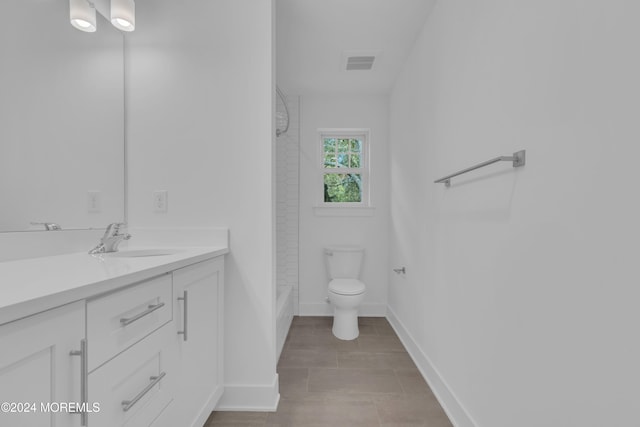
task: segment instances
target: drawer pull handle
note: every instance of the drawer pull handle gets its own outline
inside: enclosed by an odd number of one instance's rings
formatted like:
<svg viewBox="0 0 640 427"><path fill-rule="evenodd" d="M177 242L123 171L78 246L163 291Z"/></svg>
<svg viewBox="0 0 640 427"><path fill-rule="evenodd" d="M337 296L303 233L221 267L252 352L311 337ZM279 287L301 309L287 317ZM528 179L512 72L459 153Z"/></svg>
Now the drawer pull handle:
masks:
<svg viewBox="0 0 640 427"><path fill-rule="evenodd" d="M183 309L183 331L178 331L178 335L183 335L183 341L187 342L188 336L188 291L185 290L183 293L183 297L180 297L176 298L180 301L183 301L184 308Z"/></svg>
<svg viewBox="0 0 640 427"><path fill-rule="evenodd" d="M81 403L86 404L88 401L88 395L87 380L88 376L87 349L87 343L85 339L82 339L80 343L80 351L71 351L70 354L72 356L80 356L80 368L81 372L80 379L80 387ZM81 415L81 426L87 426L87 415L88 415L86 411L80 411L76 413Z"/></svg>
<svg viewBox="0 0 640 427"><path fill-rule="evenodd" d="M132 323L153 312L161 308L166 304L164 303L160 303L156 305L149 305L147 310L133 317L129 318L124 318L120 319L121 326L126 326Z"/></svg>
<svg viewBox="0 0 640 427"><path fill-rule="evenodd" d="M159 375L150 377L150 383L139 393L131 400L125 400L121 402L123 407L123 411L126 412L129 410L156 385L159 383L166 374L166 372L163 372Z"/></svg>

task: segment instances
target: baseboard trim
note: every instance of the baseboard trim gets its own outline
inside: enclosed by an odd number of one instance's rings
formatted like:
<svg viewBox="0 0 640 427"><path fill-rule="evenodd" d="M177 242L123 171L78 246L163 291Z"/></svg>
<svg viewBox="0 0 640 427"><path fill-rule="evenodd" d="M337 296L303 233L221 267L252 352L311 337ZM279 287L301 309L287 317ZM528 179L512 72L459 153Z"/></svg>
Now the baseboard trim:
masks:
<svg viewBox="0 0 640 427"><path fill-rule="evenodd" d="M210 397L196 418L191 427L196 427L203 426L211 414L215 409L217 404L221 398L224 391L224 387L218 386L212 393Z"/></svg>
<svg viewBox="0 0 640 427"><path fill-rule="evenodd" d="M409 332L390 307L387 307L387 318L393 328L421 373L432 390L434 394L452 423L456 427L477 427L478 425L469 414L452 391L429 358L422 350Z"/></svg>
<svg viewBox="0 0 640 427"><path fill-rule="evenodd" d="M333 316L333 310L331 304L327 303L299 303L299 316ZM387 308L386 304L372 303L363 303L359 309L358 316L371 317L385 317L387 314Z"/></svg>
<svg viewBox="0 0 640 427"><path fill-rule="evenodd" d="M226 384L224 387L224 392L216 408L217 411L255 411L276 412L280 397L279 390L278 376L276 373L273 382L269 385Z"/></svg>

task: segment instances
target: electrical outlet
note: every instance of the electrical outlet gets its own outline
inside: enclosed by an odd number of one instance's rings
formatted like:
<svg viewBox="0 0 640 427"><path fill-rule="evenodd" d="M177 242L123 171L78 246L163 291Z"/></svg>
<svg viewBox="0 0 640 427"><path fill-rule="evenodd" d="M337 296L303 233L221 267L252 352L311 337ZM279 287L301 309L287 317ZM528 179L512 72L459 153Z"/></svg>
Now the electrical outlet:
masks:
<svg viewBox="0 0 640 427"><path fill-rule="evenodd" d="M166 213L168 210L168 190L159 190L153 192L153 200L154 212L159 213Z"/></svg>
<svg viewBox="0 0 640 427"><path fill-rule="evenodd" d="M97 213L101 212L101 191L88 191L87 196L87 209L89 213Z"/></svg>

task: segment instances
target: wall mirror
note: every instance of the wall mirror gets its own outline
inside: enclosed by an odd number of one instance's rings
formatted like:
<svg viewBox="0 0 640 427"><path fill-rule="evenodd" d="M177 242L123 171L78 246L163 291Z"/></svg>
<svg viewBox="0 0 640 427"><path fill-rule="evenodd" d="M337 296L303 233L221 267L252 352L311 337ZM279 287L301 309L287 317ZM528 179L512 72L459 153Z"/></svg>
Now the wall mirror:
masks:
<svg viewBox="0 0 640 427"><path fill-rule="evenodd" d="M109 222L121 222L125 217L124 74L123 35L98 13L97 31L93 33L80 32L69 24L69 0L2 0L3 20L0 31L0 232L44 230L44 226L32 223L57 223L64 229L104 228Z"/></svg>

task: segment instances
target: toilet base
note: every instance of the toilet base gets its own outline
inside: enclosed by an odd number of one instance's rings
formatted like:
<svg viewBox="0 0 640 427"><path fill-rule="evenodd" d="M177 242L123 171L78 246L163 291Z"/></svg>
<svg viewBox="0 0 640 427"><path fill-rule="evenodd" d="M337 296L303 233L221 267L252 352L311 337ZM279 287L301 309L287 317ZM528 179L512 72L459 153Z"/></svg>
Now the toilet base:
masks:
<svg viewBox="0 0 640 427"><path fill-rule="evenodd" d="M351 309L346 309L334 308L334 315L332 331L335 337L342 340L351 340L355 339L359 336L358 319L358 312L357 308Z"/></svg>

